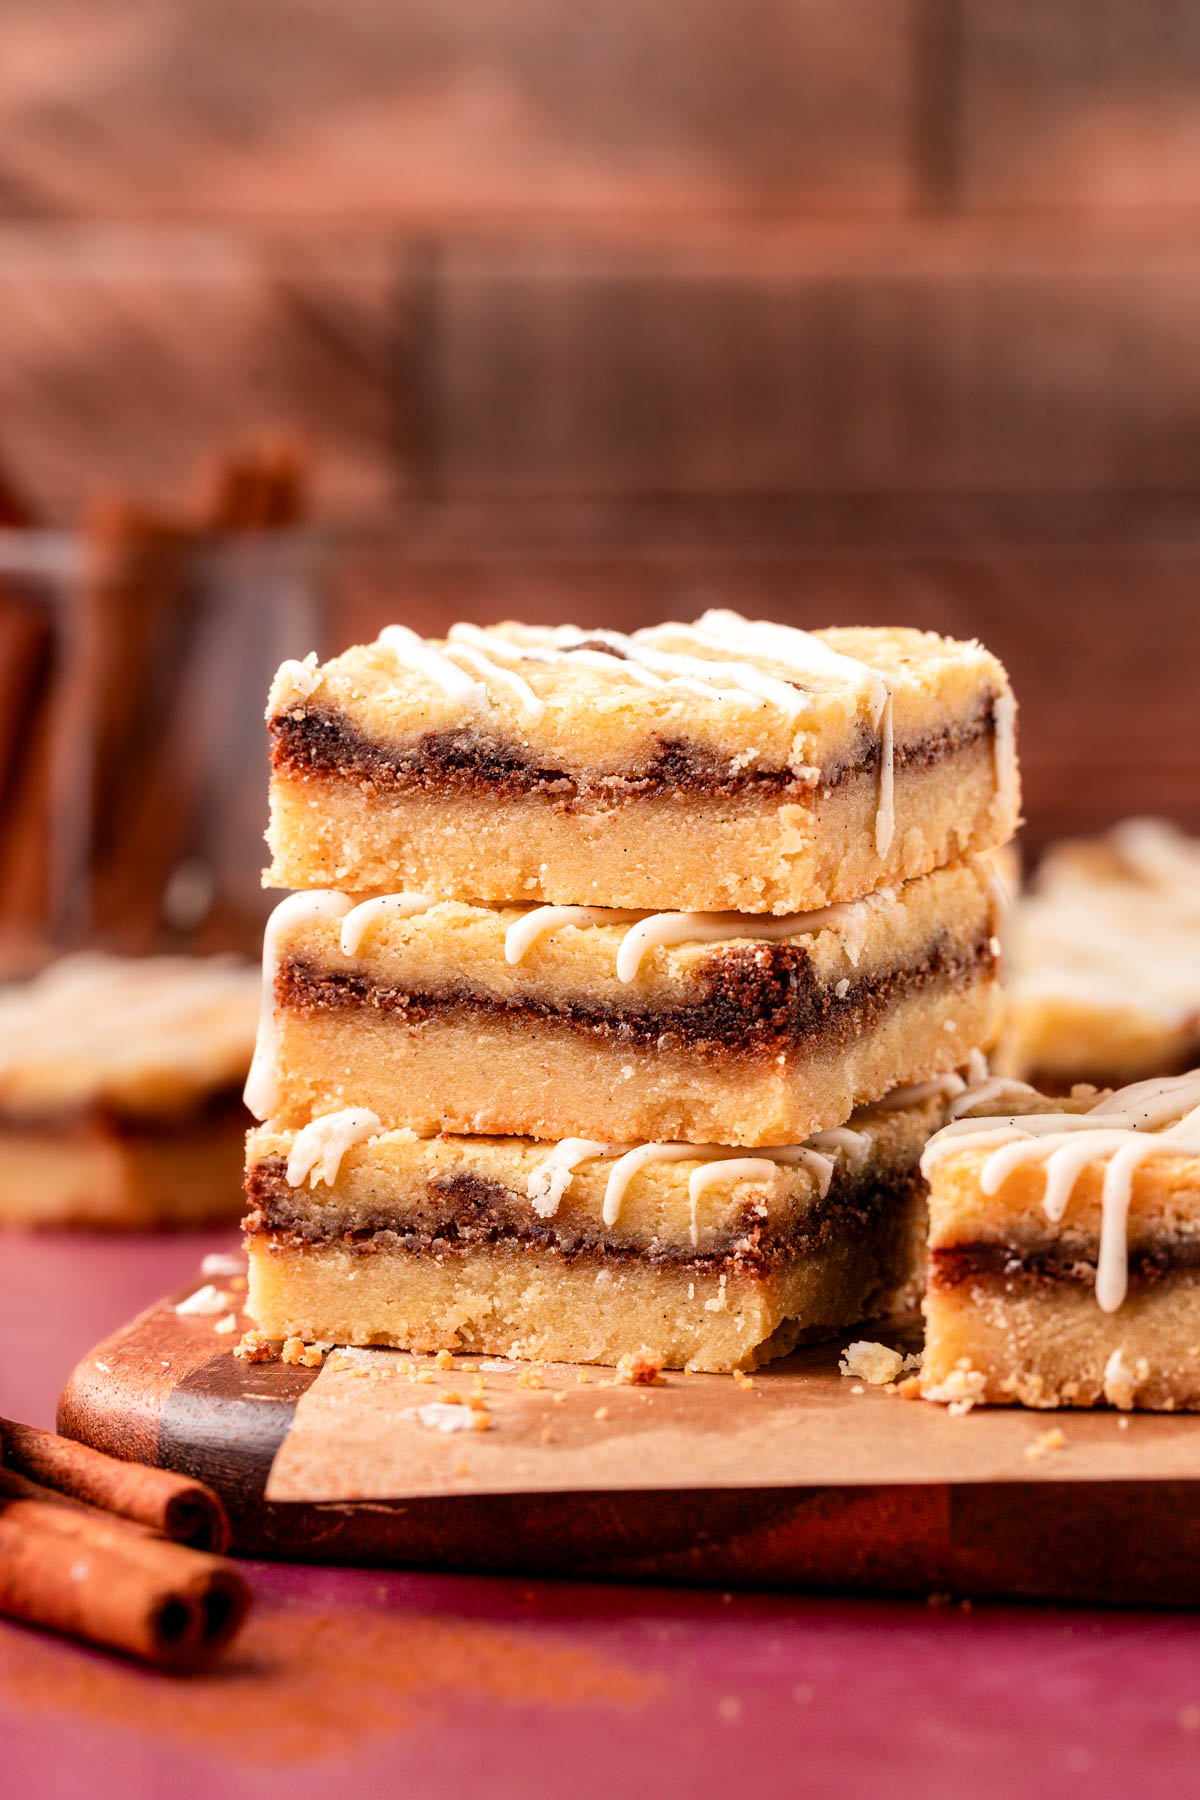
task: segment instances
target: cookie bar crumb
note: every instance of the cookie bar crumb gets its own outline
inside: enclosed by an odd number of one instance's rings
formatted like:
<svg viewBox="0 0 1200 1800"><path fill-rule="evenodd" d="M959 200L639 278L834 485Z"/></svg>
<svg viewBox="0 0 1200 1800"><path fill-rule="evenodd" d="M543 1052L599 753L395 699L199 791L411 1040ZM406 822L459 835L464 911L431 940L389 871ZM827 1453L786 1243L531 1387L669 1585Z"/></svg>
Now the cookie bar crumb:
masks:
<svg viewBox="0 0 1200 1800"><path fill-rule="evenodd" d="M850 1344L838 1362L841 1375L881 1386L894 1382L905 1370L905 1359L902 1353L875 1341L859 1340Z"/></svg>
<svg viewBox="0 0 1200 1800"><path fill-rule="evenodd" d="M650 1386L664 1384L661 1360L649 1357L640 1352L629 1352L620 1358L616 1366L615 1385Z"/></svg>
<svg viewBox="0 0 1200 1800"><path fill-rule="evenodd" d="M1025 1457L1031 1461L1039 1460L1051 1452L1065 1447L1066 1441L1065 1434L1061 1427L1054 1427L1041 1433L1025 1447Z"/></svg>
<svg viewBox="0 0 1200 1800"><path fill-rule="evenodd" d="M233 1355L237 1358L250 1364L261 1364L277 1361L280 1357L280 1350L277 1344L260 1332L252 1330L245 1333L234 1348Z"/></svg>

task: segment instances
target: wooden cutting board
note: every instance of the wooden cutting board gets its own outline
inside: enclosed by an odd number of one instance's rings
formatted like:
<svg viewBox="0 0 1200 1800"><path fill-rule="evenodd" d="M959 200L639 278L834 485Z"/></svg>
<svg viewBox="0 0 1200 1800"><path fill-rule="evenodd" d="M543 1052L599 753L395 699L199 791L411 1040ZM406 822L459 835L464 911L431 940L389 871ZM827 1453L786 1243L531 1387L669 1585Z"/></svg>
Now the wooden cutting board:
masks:
<svg viewBox="0 0 1200 1800"><path fill-rule="evenodd" d="M60 1400L60 1430L106 1451L195 1474L221 1492L231 1512L237 1550L259 1555L460 1570L888 1593L955 1594L1189 1605L1200 1603L1200 1415L1034 1414L1016 1409L977 1409L965 1417L842 1377L837 1343L800 1352L742 1384L727 1377L670 1374L661 1387L614 1386L611 1371L548 1366L538 1374L487 1359L459 1358L449 1370L395 1351L332 1352L321 1370L236 1360L237 1334L218 1335L213 1317L174 1311L186 1291L156 1305L103 1343L75 1369ZM486 1409L489 1430L441 1430L472 1398ZM871 1334L907 1348L912 1326ZM451 1405L452 1414L422 1412L432 1402Z"/></svg>

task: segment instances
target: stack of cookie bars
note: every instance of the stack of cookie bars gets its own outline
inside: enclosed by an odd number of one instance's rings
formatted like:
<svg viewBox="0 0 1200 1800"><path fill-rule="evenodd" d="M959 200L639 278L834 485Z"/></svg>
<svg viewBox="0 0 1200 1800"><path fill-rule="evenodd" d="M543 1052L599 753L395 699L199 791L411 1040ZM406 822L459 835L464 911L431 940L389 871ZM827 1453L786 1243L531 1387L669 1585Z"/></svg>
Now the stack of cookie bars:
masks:
<svg viewBox="0 0 1200 1800"><path fill-rule="evenodd" d="M458 626L434 643L398 625L327 664L287 663L271 689L273 883L298 890L277 907L265 937L263 1022L246 1100L262 1123L247 1144L249 1313L266 1336L604 1364L633 1352L667 1367L738 1370L895 1309L919 1291L923 1228L920 1152L942 1118L945 1077L989 1040L999 944L989 852L1012 835L1019 807L1012 695L1002 666L982 647L908 629L794 630L715 610L695 622L633 632Z"/></svg>

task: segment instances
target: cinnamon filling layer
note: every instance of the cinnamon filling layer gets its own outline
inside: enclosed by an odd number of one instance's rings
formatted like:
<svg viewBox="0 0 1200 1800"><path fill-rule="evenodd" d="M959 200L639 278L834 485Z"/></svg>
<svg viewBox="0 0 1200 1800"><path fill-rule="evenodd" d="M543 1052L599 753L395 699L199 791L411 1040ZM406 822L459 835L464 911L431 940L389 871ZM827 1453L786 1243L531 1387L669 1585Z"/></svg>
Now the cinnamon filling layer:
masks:
<svg viewBox="0 0 1200 1800"><path fill-rule="evenodd" d="M414 1198L411 1211L401 1216L393 1209L356 1213L353 1224L341 1222L330 1207L315 1213L304 1192L288 1186L284 1160L270 1157L247 1171L245 1186L252 1209L243 1223L248 1236L267 1235L274 1247L337 1246L359 1255L399 1254L441 1258L473 1254L500 1247L518 1251L550 1251L571 1263L581 1257L762 1277L796 1254L816 1256L858 1240L867 1254L882 1232L903 1232L920 1186L919 1172L913 1169L834 1182L824 1200L815 1200L785 1229L770 1230L749 1202L735 1230L722 1242L700 1253L688 1243L656 1240L648 1244L622 1242L562 1219L540 1220L525 1196L465 1171L436 1177Z"/></svg>
<svg viewBox="0 0 1200 1800"><path fill-rule="evenodd" d="M735 769L705 748L676 739L658 741L653 754L638 768L618 772L585 774L540 766L519 747L469 729L426 734L409 747L393 747L377 742L335 709L311 708L279 714L270 722L272 767L280 775L350 778L379 790L545 797L560 804L687 794L760 794L772 796L826 794L851 777L876 773L881 760L877 736L863 732L854 759L823 769L815 780L791 769ZM895 745L895 770L935 765L995 737L995 696L987 696L973 715L962 722Z"/></svg>
<svg viewBox="0 0 1200 1800"><path fill-rule="evenodd" d="M969 1283L994 1283L1005 1288L1011 1284L1042 1286L1095 1286L1098 1248L1048 1244L1031 1250L986 1241L933 1249L929 1252L929 1289L947 1292ZM1200 1236L1166 1235L1151 1245L1131 1246L1128 1257L1129 1281L1151 1282L1177 1272L1200 1270Z"/></svg>
<svg viewBox="0 0 1200 1800"><path fill-rule="evenodd" d="M696 975L696 1000L668 1007L621 1005L575 997L554 1001L529 996L499 997L452 983L436 990L410 991L381 983L359 972L323 969L295 957L281 960L275 987L277 1005L292 1014L367 1008L410 1024L444 1016L500 1017L616 1042L693 1052L774 1052L787 1047L839 1047L873 1026L900 999L927 989L964 986L994 973L995 957L990 933L965 946L940 934L919 962L828 986L818 981L809 952L803 946L783 944L740 945L707 957Z"/></svg>

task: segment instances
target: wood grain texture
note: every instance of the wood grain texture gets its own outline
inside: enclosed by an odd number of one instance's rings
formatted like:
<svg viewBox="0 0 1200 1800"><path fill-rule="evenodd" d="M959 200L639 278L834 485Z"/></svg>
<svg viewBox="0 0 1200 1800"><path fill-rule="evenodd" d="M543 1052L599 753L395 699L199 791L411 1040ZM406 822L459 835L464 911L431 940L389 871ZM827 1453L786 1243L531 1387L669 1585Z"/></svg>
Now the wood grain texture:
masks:
<svg viewBox="0 0 1200 1800"><path fill-rule="evenodd" d="M1089 1481L1021 1477L996 1482L888 1481L845 1486L455 1495L433 1499L264 1505L262 1497L272 1458L314 1373L278 1364L247 1367L162 1303L107 1340L73 1373L59 1405L59 1430L106 1451L162 1464L207 1480L226 1501L240 1551L293 1558L545 1575L891 1593L961 1592L981 1595L1193 1605L1200 1600L1200 1479ZM854 1406L835 1376L833 1401ZM1200 1429L1180 1420L1170 1430Z"/></svg>
<svg viewBox="0 0 1200 1800"><path fill-rule="evenodd" d="M957 201L963 208L1194 209L1200 200L1200 113L1196 101L1200 70L1200 13L1186 0L1057 0L1053 6L1018 0L997 6L985 0L961 0L958 71L961 162Z"/></svg>
<svg viewBox="0 0 1200 1800"><path fill-rule="evenodd" d="M751 29L739 0L675 7L666 0L630 0L585 10L551 0L477 5L468 0L260 0L252 8L238 1L18 0L5 10L7 55L0 79L0 202L25 216L421 219L458 212L544 212L903 207L908 203L912 0L757 0Z"/></svg>
<svg viewBox="0 0 1200 1800"><path fill-rule="evenodd" d="M393 256L361 240L333 238L318 248L269 237L195 231L156 233L139 230L31 231L0 228L0 416L4 447L42 514L72 519L95 493L131 488L143 502L175 505L194 498L199 472L238 439L270 433L312 445L319 451L318 502L326 512L348 516L377 512L393 498L398 466L393 460L397 321Z"/></svg>
<svg viewBox="0 0 1200 1800"><path fill-rule="evenodd" d="M339 644L369 640L393 618L434 633L459 616L486 623L506 618L631 628L721 605L810 628L825 624L907 624L983 640L1006 661L1021 705L1020 740L1031 846L1062 833L1098 830L1133 812L1160 812L1200 832L1200 747L1194 727L1194 669L1200 649L1200 520L1187 500L1139 506L1100 499L1057 502L795 503L697 506L436 506L408 508L396 532L347 544L340 565L334 635Z"/></svg>
<svg viewBox="0 0 1200 1800"><path fill-rule="evenodd" d="M1200 443L1190 423L1200 403L1200 261L1193 235L1076 236L1032 225L962 223L877 232L801 230L772 237L741 233L656 247L450 245L436 266L429 305L426 365L433 491L445 496L603 497L915 492L1178 491L1200 482Z"/></svg>

